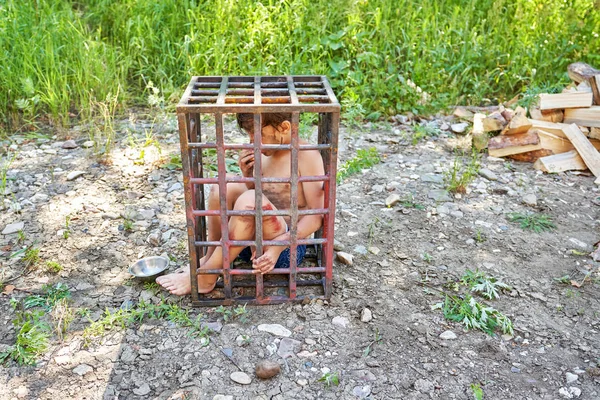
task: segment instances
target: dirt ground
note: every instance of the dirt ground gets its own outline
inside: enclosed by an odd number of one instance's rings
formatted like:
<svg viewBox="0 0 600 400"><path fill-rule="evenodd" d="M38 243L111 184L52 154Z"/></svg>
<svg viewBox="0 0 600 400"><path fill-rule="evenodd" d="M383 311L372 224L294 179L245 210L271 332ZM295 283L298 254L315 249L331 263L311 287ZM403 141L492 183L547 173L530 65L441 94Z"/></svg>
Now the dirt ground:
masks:
<svg viewBox="0 0 600 400"><path fill-rule="evenodd" d="M356 154L356 149L378 148L383 162L345 180L337 190L336 237L339 248L353 256L352 266L335 261L333 295L330 301L247 308L246 319L225 320L215 309L192 309L191 315L202 313L213 329L209 343L189 336L189 330L164 319L153 319L109 332L85 347L81 331L107 309L112 311L144 302L178 302L188 308L191 300L172 298L130 278L126 268L139 257L164 254L172 259L171 269L186 264L187 254L181 171L158 168L157 158L178 152L178 137L173 116L155 122L125 121L118 127L118 142L109 164L99 163L85 146L88 138L72 131L79 147L65 150L59 137L17 135L10 151L17 154L7 173L7 192L0 215L0 228L23 221L23 239L17 233L0 235L1 280L16 288L0 295L0 352L15 343L14 312L10 302L41 291L43 284L66 283L72 294L71 307L81 310L62 341L54 336L48 349L35 366L18 366L12 361L0 367L0 399L293 399L474 399L473 385L480 385L485 399L600 399L600 266L588 255L600 237L600 192L590 176L565 173L545 176L526 164L482 157L480 174L460 197L444 193L446 175L456 159L449 131L412 145L410 125L370 126L341 130L340 164ZM454 293L448 283L458 281L466 270L478 269L511 285L497 300L484 301L512 319L515 335L490 335L447 320L434 305L444 299L438 290ZM552 218L557 228L552 232L533 233L508 220L510 212L543 212ZM254 375L255 364L262 359L273 359L283 367L279 376L263 381ZM26 272L17 250L31 244L41 249L39 266ZM257 328L261 324L277 324L288 329L289 337L277 336ZM233 382L229 376L239 368L252 378L248 386ZM57 275L44 270L45 261L56 261L64 267ZM389 195L398 194L403 201L389 208L384 205ZM439 117L428 124L446 129L447 122ZM338 385L320 380L323 376L337 377ZM565 284L554 279L570 275ZM74 171L83 175L68 181ZM157 140L146 147L148 136Z"/></svg>

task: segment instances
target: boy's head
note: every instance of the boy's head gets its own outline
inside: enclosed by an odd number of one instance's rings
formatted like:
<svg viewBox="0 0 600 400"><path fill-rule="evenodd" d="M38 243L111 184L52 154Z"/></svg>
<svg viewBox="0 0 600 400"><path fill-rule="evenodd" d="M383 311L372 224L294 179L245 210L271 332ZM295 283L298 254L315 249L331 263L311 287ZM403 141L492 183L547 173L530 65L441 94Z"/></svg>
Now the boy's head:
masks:
<svg viewBox="0 0 600 400"><path fill-rule="evenodd" d="M262 113L262 144L286 144L290 142L291 124L291 113ZM237 113L237 120L238 126L250 136L250 141L254 142L254 114L250 113Z"/></svg>

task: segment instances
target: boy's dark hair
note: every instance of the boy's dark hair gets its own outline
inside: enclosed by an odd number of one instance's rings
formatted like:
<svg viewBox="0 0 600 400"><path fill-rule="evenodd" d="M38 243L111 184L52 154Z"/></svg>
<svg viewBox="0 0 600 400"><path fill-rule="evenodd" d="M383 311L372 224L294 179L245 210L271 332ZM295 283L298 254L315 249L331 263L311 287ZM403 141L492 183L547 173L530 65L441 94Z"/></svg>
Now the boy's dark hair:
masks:
<svg viewBox="0 0 600 400"><path fill-rule="evenodd" d="M269 126L269 125L277 129L285 121L291 121L291 113L262 113L262 127ZM250 113L239 113L236 115L238 126L246 132L252 132L254 128L254 114Z"/></svg>

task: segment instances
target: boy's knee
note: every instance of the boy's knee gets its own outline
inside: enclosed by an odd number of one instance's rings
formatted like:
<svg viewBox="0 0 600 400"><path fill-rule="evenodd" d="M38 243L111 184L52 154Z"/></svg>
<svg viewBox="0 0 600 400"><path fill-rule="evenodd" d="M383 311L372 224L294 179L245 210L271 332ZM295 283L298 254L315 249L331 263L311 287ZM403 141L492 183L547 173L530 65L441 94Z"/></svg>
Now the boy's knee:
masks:
<svg viewBox="0 0 600 400"><path fill-rule="evenodd" d="M240 195L237 200L235 204L234 209L239 210L255 210L255 190L248 190Z"/></svg>

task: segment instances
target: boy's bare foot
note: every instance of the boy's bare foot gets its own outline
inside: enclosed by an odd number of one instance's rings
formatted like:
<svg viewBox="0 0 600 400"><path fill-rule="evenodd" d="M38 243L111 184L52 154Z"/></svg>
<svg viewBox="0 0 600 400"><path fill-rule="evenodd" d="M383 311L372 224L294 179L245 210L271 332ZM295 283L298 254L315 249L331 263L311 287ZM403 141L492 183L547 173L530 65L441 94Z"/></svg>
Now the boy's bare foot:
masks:
<svg viewBox="0 0 600 400"><path fill-rule="evenodd" d="M167 290L172 294L180 296L186 295L191 293L191 285L189 273L189 266L181 268L174 272L157 278L156 282ZM216 276L212 277L198 276L198 293L204 294L212 291L216 284Z"/></svg>
<svg viewBox="0 0 600 400"><path fill-rule="evenodd" d="M269 272L274 269L276 263L281 253L286 247L280 246L270 246L265 248L265 253L260 257L253 259L253 267L256 271L256 273L264 274Z"/></svg>

